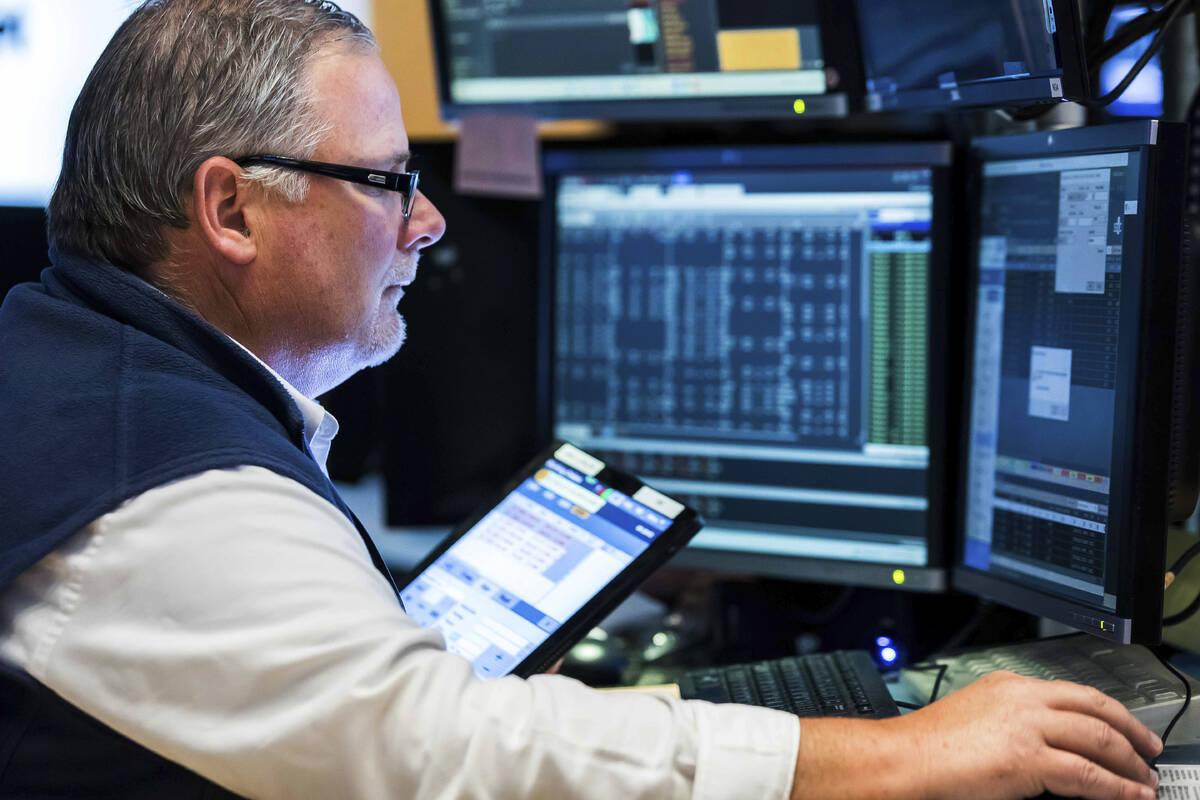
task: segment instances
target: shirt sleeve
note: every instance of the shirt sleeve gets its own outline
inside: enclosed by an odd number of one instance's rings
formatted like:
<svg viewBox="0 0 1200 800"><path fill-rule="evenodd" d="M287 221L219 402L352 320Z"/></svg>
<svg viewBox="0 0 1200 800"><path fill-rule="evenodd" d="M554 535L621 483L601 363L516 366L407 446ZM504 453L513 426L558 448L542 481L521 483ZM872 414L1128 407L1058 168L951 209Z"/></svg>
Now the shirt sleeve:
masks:
<svg viewBox="0 0 1200 800"><path fill-rule="evenodd" d="M15 662L68 701L130 738L235 792L251 797L463 798L574 797L667 798L786 797L790 790L800 732L799 720L778 711L618 692L597 692L561 675L479 681L467 661L444 650L440 634L422 629L403 612L388 584L372 565L353 525L330 504L298 483L260 467L209 472L151 490L104 516L19 578L0 598L0 617L12 625L0 634L0 656Z"/></svg>

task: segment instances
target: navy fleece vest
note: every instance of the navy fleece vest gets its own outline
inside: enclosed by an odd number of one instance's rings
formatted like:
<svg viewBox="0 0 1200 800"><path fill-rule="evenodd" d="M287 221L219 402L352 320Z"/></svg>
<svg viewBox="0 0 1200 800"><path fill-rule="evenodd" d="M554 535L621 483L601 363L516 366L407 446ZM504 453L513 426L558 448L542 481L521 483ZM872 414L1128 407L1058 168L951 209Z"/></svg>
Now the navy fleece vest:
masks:
<svg viewBox="0 0 1200 800"><path fill-rule="evenodd" d="M301 413L276 379L226 336L143 281L108 264L52 252L53 266L42 273L41 282L13 288L0 307L0 572L0 589L102 514L151 488L214 468L257 465L298 481L336 506L355 524L377 568L391 580L369 537L312 458L304 438ZM0 797L223 797L229 794L199 776L141 747L72 707L19 670L0 664Z"/></svg>

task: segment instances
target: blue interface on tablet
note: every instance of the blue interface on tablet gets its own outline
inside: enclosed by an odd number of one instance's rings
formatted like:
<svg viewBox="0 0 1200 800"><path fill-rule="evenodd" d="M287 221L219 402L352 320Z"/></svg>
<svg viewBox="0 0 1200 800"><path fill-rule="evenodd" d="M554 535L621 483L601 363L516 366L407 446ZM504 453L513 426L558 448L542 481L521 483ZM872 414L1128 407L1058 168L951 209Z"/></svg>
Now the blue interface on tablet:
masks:
<svg viewBox="0 0 1200 800"><path fill-rule="evenodd" d="M566 444L500 502L401 592L406 611L421 626L440 630L449 650L471 660L476 674L485 679L507 674L664 533L685 507L645 486L631 498L594 478L604 464Z"/></svg>

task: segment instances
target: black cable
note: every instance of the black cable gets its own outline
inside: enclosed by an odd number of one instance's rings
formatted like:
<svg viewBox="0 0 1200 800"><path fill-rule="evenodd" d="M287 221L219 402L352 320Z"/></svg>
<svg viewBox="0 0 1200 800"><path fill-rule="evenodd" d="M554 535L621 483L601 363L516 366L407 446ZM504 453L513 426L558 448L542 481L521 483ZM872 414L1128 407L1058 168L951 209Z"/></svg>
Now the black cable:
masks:
<svg viewBox="0 0 1200 800"><path fill-rule="evenodd" d="M1197 542L1176 559L1168 569L1167 571L1177 576L1182 569L1198 554L1200 554L1200 542Z"/></svg>
<svg viewBox="0 0 1200 800"><path fill-rule="evenodd" d="M1161 737L1165 750L1165 746L1169 736L1177 723L1187 711L1192 697L1190 681L1181 673L1157 650L1150 649L1163 666L1179 679L1184 686L1184 702L1180 708L1173 717ZM1157 765L1157 756L1152 763L1152 767Z"/></svg>
<svg viewBox="0 0 1200 800"><path fill-rule="evenodd" d="M1163 618L1163 626L1169 626L1179 624L1194 615L1200 607L1200 592L1187 606L1181 610ZM1192 546L1174 561L1167 571L1177 578L1181 570L1200 553L1200 541Z"/></svg>
<svg viewBox="0 0 1200 800"><path fill-rule="evenodd" d="M930 697L929 703L932 703L936 699L943 677L947 671L949 664L935 662L922 662L910 665L904 669L915 671L930 671L937 670L938 672Z"/></svg>
<svg viewBox="0 0 1200 800"><path fill-rule="evenodd" d="M1104 28L1110 19L1115 2L1101 0L1089 22L1085 46L1088 67L1094 82L1098 83L1100 65L1152 31L1157 31L1146 50L1113 91L1103 97L1082 102L1091 107L1107 106L1121 96L1153 56L1165 43L1165 33L1185 8L1192 6L1195 0L1170 0L1158 11L1151 10L1124 24L1106 41L1102 39ZM1012 122L1026 122L1039 118L1055 108L1058 104L1043 104L1034 106L1003 111Z"/></svg>
<svg viewBox="0 0 1200 800"><path fill-rule="evenodd" d="M1149 33L1161 27L1165 18L1164 13L1170 8L1169 4L1158 10L1150 10L1125 23L1114 32L1113 36L1103 42L1097 47L1088 51L1088 62L1098 65L1108 60Z"/></svg>
<svg viewBox="0 0 1200 800"><path fill-rule="evenodd" d="M1165 43L1166 35L1171 26L1181 13L1192 4L1192 0L1170 0L1158 14L1163 15L1161 25L1146 49L1124 77L1112 91L1102 97L1087 101L1086 105L1093 107L1105 107L1120 97L1150 60Z"/></svg>
<svg viewBox="0 0 1200 800"><path fill-rule="evenodd" d="M947 664L940 664L937 677L936 678L930 696L929 704L931 704L936 701L941 684L949 665Z"/></svg>
<svg viewBox="0 0 1200 800"><path fill-rule="evenodd" d="M1169 616L1164 617L1163 622L1163 627L1176 625L1186 620L1196 613L1200 606L1200 592L1184 609Z"/></svg>
<svg viewBox="0 0 1200 800"><path fill-rule="evenodd" d="M894 700L895 705L900 708L903 708L913 710L918 710L925 707L923 705L905 702L906 701Z"/></svg>
<svg viewBox="0 0 1200 800"><path fill-rule="evenodd" d="M1085 47L1085 52L1089 57L1103 45L1103 36L1116 4L1116 0L1096 0L1088 20L1084 43Z"/></svg>

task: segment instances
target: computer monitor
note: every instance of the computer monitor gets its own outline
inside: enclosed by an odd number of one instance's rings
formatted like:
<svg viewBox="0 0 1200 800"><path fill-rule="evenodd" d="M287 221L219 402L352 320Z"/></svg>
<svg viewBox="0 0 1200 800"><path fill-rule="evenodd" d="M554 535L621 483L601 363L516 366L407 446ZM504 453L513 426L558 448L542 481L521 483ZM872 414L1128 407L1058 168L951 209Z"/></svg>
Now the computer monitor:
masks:
<svg viewBox="0 0 1200 800"><path fill-rule="evenodd" d="M781 118L803 116L845 116L862 94L861 64L852 12L845 4L806 0L711 0L512 0L500 4L486 0L430 0L441 107L446 119L481 110L508 110L544 118L665 119Z"/></svg>
<svg viewBox="0 0 1200 800"><path fill-rule="evenodd" d="M947 400L954 301L949 264L950 147L936 143L895 145L781 146L623 150L550 150L543 159L547 180L545 272L549 382L547 415L557 436L576 442L695 506L708 524L673 563L825 582L938 590L947 584L942 547L946 513Z"/></svg>
<svg viewBox="0 0 1200 800"><path fill-rule="evenodd" d="M866 84L866 106L871 110L966 107L971 106L1017 106L1082 98L1088 95L1088 80L1082 49L1077 0L1012 0L1008 2L963 2L959 0L856 0Z"/></svg>
<svg viewBox="0 0 1200 800"><path fill-rule="evenodd" d="M962 464L963 517L952 583L959 589L1120 642L1154 642L1161 634L1166 529L1169 517L1185 515L1196 499L1188 452L1197 448L1187 422L1194 412L1180 392L1191 379L1192 310L1177 307L1194 287L1181 263L1184 152L1179 127L1149 121L979 140L972 142L973 208L969 387Z"/></svg>

